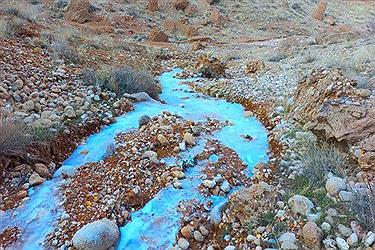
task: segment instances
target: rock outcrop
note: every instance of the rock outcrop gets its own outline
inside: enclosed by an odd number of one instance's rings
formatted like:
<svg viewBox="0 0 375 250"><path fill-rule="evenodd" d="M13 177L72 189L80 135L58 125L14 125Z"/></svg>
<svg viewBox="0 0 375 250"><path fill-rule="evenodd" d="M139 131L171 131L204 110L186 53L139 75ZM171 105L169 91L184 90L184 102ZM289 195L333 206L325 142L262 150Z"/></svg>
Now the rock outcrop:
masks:
<svg viewBox="0 0 375 250"><path fill-rule="evenodd" d="M205 56L199 56L197 60L195 68L201 73L203 77L210 78L218 78L224 76L225 72L225 64L221 62L217 58Z"/></svg>
<svg viewBox="0 0 375 250"><path fill-rule="evenodd" d="M363 169L375 169L375 102L374 98L369 98L372 94L371 90L355 88L356 83L345 78L339 70L327 71L321 70L313 72L309 77L304 79L300 82L294 98L294 103L291 114L294 119L300 122L317 134L323 136L328 139L332 139L347 146L357 159Z"/></svg>

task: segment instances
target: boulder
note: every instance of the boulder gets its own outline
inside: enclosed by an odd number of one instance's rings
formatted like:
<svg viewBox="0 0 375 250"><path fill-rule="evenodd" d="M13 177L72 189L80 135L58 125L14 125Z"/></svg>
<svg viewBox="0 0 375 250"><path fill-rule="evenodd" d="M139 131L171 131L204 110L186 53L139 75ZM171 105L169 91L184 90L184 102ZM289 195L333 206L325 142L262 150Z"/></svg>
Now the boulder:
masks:
<svg viewBox="0 0 375 250"><path fill-rule="evenodd" d="M257 60L250 60L246 65L245 70L245 74L248 75L256 73L262 71L265 67L265 65L263 61Z"/></svg>
<svg viewBox="0 0 375 250"><path fill-rule="evenodd" d="M195 68L201 73L203 77L210 78L219 78L223 76L224 76L226 67L224 63L220 62L221 61L214 57L203 56L199 56L196 63Z"/></svg>
<svg viewBox="0 0 375 250"><path fill-rule="evenodd" d="M332 176L326 181L326 185L325 186L328 193L332 195L336 195L341 191L346 189L346 184L345 180L339 177L333 176Z"/></svg>
<svg viewBox="0 0 375 250"><path fill-rule="evenodd" d="M39 163L35 164L34 167L35 172L37 172L41 177L46 178L50 178L51 176L50 171L49 173L48 167L43 164Z"/></svg>
<svg viewBox="0 0 375 250"><path fill-rule="evenodd" d="M303 240L306 246L311 247L312 249L316 249L314 248L320 249L321 241L323 236L323 232L322 231L314 222L308 221L304 226L302 229L302 232Z"/></svg>
<svg viewBox="0 0 375 250"><path fill-rule="evenodd" d="M195 145L195 140L194 136L190 133L189 134L188 132L184 134L183 138L185 142L189 145Z"/></svg>
<svg viewBox="0 0 375 250"><path fill-rule="evenodd" d="M300 81L294 97L294 102L291 108L291 116L307 128L327 139L331 139L343 145L351 147L358 150L353 150L353 156L357 158L360 166L364 170L375 170L375 99L363 97L362 91L359 91L355 86L355 82L346 78L340 70L332 70L328 71L322 70L316 70L307 77Z"/></svg>
<svg viewBox="0 0 375 250"><path fill-rule="evenodd" d="M118 241L119 237L119 229L115 223L107 219L103 219L101 220L95 221L84 226L75 233L72 240L74 247L79 250L106 250L112 246Z"/></svg>
<svg viewBox="0 0 375 250"><path fill-rule="evenodd" d="M293 195L288 201L288 203L292 211L299 214L304 215L310 214L312 208L314 208L314 204L306 197L301 195Z"/></svg>
<svg viewBox="0 0 375 250"><path fill-rule="evenodd" d="M90 3L89 0L71 0L67 10L65 14L65 18L68 20L73 22L84 23L92 21L97 18L94 13L95 9Z"/></svg>
<svg viewBox="0 0 375 250"><path fill-rule="evenodd" d="M175 0L173 3L173 7L177 10L184 10L188 7L188 3L189 4L187 0Z"/></svg>

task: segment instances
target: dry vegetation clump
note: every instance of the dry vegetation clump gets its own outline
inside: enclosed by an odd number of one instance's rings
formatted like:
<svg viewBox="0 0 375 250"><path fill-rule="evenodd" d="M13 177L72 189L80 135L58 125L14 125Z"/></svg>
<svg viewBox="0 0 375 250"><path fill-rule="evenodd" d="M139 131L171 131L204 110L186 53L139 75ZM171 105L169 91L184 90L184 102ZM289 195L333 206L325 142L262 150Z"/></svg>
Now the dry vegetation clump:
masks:
<svg viewBox="0 0 375 250"><path fill-rule="evenodd" d="M4 4L3 12L9 15L12 15L28 22L34 22L36 21L37 13L37 9L30 5L21 3L18 1L5 1Z"/></svg>
<svg viewBox="0 0 375 250"><path fill-rule="evenodd" d="M78 63L80 58L78 53L76 49L68 44L66 41L58 40L54 41L53 41L51 45L51 48L53 52L56 57L61 57L71 63Z"/></svg>
<svg viewBox="0 0 375 250"><path fill-rule="evenodd" d="M375 184L368 184L366 188L358 188L352 190L354 194L354 198L349 204L352 211L353 211L361 225L363 225L367 230L371 231L375 230Z"/></svg>
<svg viewBox="0 0 375 250"><path fill-rule="evenodd" d="M145 92L151 97L158 100L158 97L161 92L161 88L159 84L155 81L152 75L144 71L140 71L133 69L129 67L123 67L121 68L103 68L97 71L90 69L85 69L83 73L83 81L87 84L99 86L107 88L112 91L116 93L117 96L121 96L126 93L131 94L141 92Z"/></svg>
<svg viewBox="0 0 375 250"><path fill-rule="evenodd" d="M27 153L27 147L33 142L33 138L27 133L27 129L25 125L19 122L8 119L1 115L0 118L0 158L4 159L5 158L21 157L25 157Z"/></svg>
<svg viewBox="0 0 375 250"><path fill-rule="evenodd" d="M311 186L315 187L319 187L324 186L327 176L330 172L331 173L338 176L343 176L343 170L347 164L346 161L337 149L327 143L323 143L320 147L315 143L309 143L305 146L305 150L301 153L299 157L301 162L302 167L302 171L301 176L306 177L309 181Z"/></svg>

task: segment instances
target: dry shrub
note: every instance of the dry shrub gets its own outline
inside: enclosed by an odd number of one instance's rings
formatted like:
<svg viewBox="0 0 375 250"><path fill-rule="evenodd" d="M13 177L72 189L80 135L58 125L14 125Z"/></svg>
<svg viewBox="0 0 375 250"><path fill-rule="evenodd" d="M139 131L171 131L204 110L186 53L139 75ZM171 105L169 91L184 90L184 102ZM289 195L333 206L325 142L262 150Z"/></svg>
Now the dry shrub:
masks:
<svg viewBox="0 0 375 250"><path fill-rule="evenodd" d="M0 37L10 37L15 36L21 33L25 24L25 21L19 18L15 17L7 19L1 19L0 22Z"/></svg>
<svg viewBox="0 0 375 250"><path fill-rule="evenodd" d="M302 171L301 175L307 178L310 182L311 186L316 187L322 186L325 182L328 174L332 173L339 176L343 176L343 171L347 164L345 158L341 155L339 151L332 146L324 142L320 147L315 143L309 143L305 146L305 150L298 156L301 162L302 167Z"/></svg>
<svg viewBox="0 0 375 250"><path fill-rule="evenodd" d="M0 154L1 158L23 157L26 156L27 152L26 150L29 144L33 142L32 137L28 135L26 127L22 123L8 119L1 115L0 116Z"/></svg>
<svg viewBox="0 0 375 250"><path fill-rule="evenodd" d="M29 4L20 3L20 1L7 1L3 4L5 5L3 12L29 22L35 22L37 15L37 9L33 6Z"/></svg>
<svg viewBox="0 0 375 250"><path fill-rule="evenodd" d="M90 69L85 69L82 76L85 83L86 84L104 87L116 93L117 96L121 96L126 93L131 94L141 92L146 92L151 98L157 99L161 91L160 85L155 81L152 75L144 71L139 71L126 66L121 68L103 68L97 71Z"/></svg>
<svg viewBox="0 0 375 250"><path fill-rule="evenodd" d="M55 56L61 57L68 61L70 63L75 63L79 62L79 55L76 49L68 44L67 42L63 41L55 40L57 41L53 41L51 45L51 48Z"/></svg>
<svg viewBox="0 0 375 250"><path fill-rule="evenodd" d="M349 204L350 208L354 213L360 224L370 231L375 231L375 184L368 184L366 188L358 188L352 190L354 194L354 198Z"/></svg>

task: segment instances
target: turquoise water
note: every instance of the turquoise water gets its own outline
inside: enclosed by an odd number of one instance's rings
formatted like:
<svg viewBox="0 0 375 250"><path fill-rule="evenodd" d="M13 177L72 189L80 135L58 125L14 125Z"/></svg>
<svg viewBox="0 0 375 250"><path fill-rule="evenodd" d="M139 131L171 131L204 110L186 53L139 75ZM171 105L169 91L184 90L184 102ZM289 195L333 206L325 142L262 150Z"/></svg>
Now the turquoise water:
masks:
<svg viewBox="0 0 375 250"><path fill-rule="evenodd" d="M88 137L85 143L79 146L56 173L52 179L47 181L41 185L30 190L29 200L25 202L23 206L1 215L0 232L8 227L17 226L21 229L21 238L17 245L8 249L43 249L42 243L47 233L52 231L63 211L60 202L60 192L59 187L63 182L60 173L65 172L71 174L80 166L89 162L96 162L103 159L107 149L114 141L116 134L138 128L138 118L143 115L155 116L165 111L180 115L185 118L197 121L205 121L207 116L222 121L229 121L233 124L213 134L213 138L236 151L240 157L251 170L256 163L267 160L266 152L268 147L267 132L261 123L255 117L245 117L243 107L238 104L229 103L223 100L212 98L193 92L187 85L179 84L181 80L172 77L181 70L176 69L169 72L163 73L159 78L163 88L163 92L160 97L166 104L144 102L135 104L135 111L126 114L118 118L116 122L104 128L99 132ZM121 237L117 249L165 249L173 245L179 226L179 216L176 207L181 200L194 198L204 200L198 192L197 187L200 183L200 171L202 166L198 165L188 169L185 179L181 181L184 189L176 189L169 187L163 189L140 210L132 214L132 221L120 229ZM200 152L204 147L205 139L199 141L197 146L181 154L181 158L192 157ZM222 202L223 197L209 197L216 203ZM255 139L249 142L240 135L250 135ZM85 155L80 153L87 150L89 153ZM212 156L213 161L218 156ZM187 79L191 81L197 79Z"/></svg>

